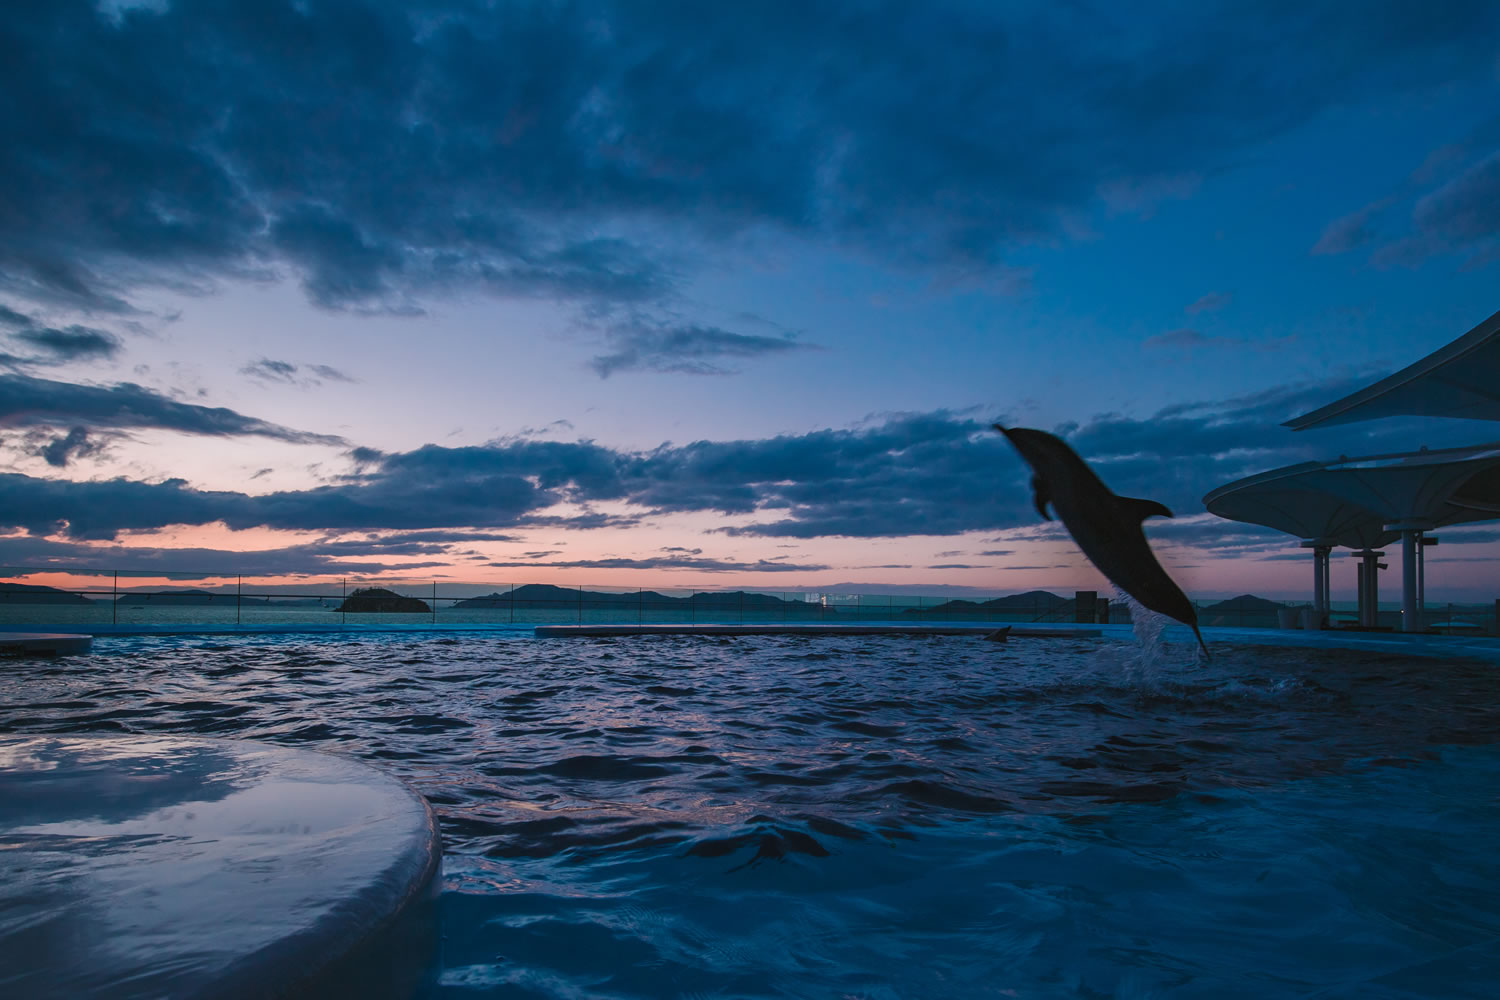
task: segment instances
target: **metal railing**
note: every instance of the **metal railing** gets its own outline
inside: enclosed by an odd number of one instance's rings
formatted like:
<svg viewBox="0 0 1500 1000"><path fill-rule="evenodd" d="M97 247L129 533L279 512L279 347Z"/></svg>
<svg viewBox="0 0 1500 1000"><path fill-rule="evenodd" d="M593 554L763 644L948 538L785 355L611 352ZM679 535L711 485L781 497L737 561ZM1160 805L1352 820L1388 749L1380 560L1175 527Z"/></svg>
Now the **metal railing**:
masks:
<svg viewBox="0 0 1500 1000"><path fill-rule="evenodd" d="M1102 620L1101 603L1092 592L1065 595L1037 592L950 597L767 589L709 590L575 585L466 583L388 577L311 579L300 585L272 585L229 574L150 571L86 573L70 569L68 583L51 587L26 582L42 572L56 580L59 570L0 566L0 627L32 624L121 625L342 625L376 623L420 625L529 625L559 623L610 623L939 622L1016 623ZM1289 614L1297 619L1307 602L1195 600L1202 625L1285 628ZM1445 631L1491 634L1496 631L1496 611L1484 605L1445 604L1427 607L1427 625ZM1116 624L1130 621L1128 605L1109 601L1106 620ZM1335 604L1328 625L1345 626L1354 615ZM1381 610L1381 625L1399 628L1399 610Z"/></svg>

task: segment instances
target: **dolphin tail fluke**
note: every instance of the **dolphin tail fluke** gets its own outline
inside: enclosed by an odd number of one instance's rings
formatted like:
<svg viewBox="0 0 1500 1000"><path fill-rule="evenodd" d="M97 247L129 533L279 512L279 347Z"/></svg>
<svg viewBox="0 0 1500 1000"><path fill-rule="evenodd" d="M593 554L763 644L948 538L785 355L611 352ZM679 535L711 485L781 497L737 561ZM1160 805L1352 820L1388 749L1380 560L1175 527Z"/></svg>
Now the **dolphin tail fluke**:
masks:
<svg viewBox="0 0 1500 1000"><path fill-rule="evenodd" d="M1193 630L1206 659L1212 660L1212 656L1202 636L1198 626L1195 622L1190 624Z"/></svg>

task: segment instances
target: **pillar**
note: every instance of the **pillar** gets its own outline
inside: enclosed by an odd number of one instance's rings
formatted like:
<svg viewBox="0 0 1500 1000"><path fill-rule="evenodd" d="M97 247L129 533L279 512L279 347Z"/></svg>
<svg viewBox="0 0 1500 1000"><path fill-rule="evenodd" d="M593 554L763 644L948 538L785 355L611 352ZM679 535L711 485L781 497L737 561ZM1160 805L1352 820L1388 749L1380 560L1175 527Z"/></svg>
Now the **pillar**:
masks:
<svg viewBox="0 0 1500 1000"><path fill-rule="evenodd" d="M1401 631L1406 632L1416 632L1421 630L1420 619L1420 610L1418 606L1418 559L1420 530L1413 528L1406 528L1401 531L1403 551L1402 614Z"/></svg>
<svg viewBox="0 0 1500 1000"><path fill-rule="evenodd" d="M1439 544L1439 538L1424 533L1419 535L1418 544L1418 581L1417 585L1418 597L1418 606L1424 615L1426 606L1425 593L1425 548Z"/></svg>
<svg viewBox="0 0 1500 1000"><path fill-rule="evenodd" d="M1314 557L1313 613L1321 628L1326 621L1330 607L1330 555L1334 545L1329 539L1307 539L1300 543L1302 547L1312 549Z"/></svg>
<svg viewBox="0 0 1500 1000"><path fill-rule="evenodd" d="M1378 598L1379 594L1378 571L1386 567L1379 561L1385 553L1366 548L1351 554L1360 559L1357 569L1359 599L1358 608L1358 622L1361 627L1371 628L1379 625L1378 612Z"/></svg>

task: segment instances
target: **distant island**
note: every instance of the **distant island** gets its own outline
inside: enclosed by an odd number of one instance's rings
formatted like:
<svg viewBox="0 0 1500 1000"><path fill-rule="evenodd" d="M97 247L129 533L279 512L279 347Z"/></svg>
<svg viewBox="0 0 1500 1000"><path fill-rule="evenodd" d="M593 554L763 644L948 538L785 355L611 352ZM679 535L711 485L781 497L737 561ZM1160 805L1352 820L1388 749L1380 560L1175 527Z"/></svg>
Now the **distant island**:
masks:
<svg viewBox="0 0 1500 1000"><path fill-rule="evenodd" d="M908 608L902 614L909 615L931 615L976 614L984 612L1000 612L1015 613L1034 612L1047 617L1071 615L1075 603L1073 599L1064 598L1046 591L1035 590L1028 592L996 598L981 602L960 599L956 599L928 607Z"/></svg>
<svg viewBox="0 0 1500 1000"><path fill-rule="evenodd" d="M1275 615L1277 611L1288 606L1285 602L1275 601L1248 594L1243 594L1200 609L1200 615L1223 614L1256 614Z"/></svg>
<svg viewBox="0 0 1500 1000"><path fill-rule="evenodd" d="M115 603L124 606L205 606L209 605L268 606L273 602L265 598L243 597L233 593L217 593L200 589L122 594Z"/></svg>
<svg viewBox="0 0 1500 1000"><path fill-rule="evenodd" d="M10 581L0 581L0 602L22 604L56 604L87 605L95 602L78 594L43 585L31 585Z"/></svg>
<svg viewBox="0 0 1500 1000"><path fill-rule="evenodd" d="M788 601L774 595L741 591L725 592L699 592L687 597L673 597L653 591L599 592L541 584L528 584L503 593L497 592L456 602L454 610L511 609L533 610L582 606L595 609L603 607L631 608L635 607L730 610L743 608L764 612L817 615L822 610L818 604L799 600Z"/></svg>
<svg viewBox="0 0 1500 1000"><path fill-rule="evenodd" d="M335 610L344 613L418 613L429 614L433 611L427 603L417 598L403 596L384 588L372 587L358 589L349 594Z"/></svg>

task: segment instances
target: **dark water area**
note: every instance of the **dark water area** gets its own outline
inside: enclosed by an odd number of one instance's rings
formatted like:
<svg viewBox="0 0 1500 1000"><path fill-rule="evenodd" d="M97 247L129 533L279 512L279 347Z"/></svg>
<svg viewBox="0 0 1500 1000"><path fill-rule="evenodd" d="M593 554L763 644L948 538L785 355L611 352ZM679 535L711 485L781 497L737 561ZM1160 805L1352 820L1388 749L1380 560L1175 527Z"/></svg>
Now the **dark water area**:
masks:
<svg viewBox="0 0 1500 1000"><path fill-rule="evenodd" d="M1093 639L984 642L968 637L654 637L549 641L518 637L101 639L90 657L0 662L0 732L180 733L253 739L351 754L411 782L441 816L445 847L443 965L424 995L535 997L1489 997L1500 974L1500 668L1483 662L1217 644L1210 663L1189 649Z"/></svg>

